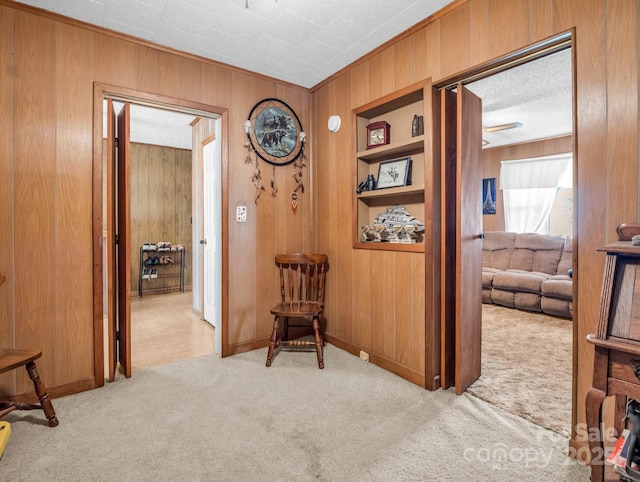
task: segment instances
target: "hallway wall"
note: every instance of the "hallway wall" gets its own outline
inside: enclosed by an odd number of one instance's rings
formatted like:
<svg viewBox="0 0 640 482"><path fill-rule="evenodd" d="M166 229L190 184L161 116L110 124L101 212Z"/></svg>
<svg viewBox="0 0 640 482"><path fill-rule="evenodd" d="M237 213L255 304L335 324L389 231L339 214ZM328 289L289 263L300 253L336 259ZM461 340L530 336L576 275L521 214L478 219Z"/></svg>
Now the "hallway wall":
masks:
<svg viewBox="0 0 640 482"><path fill-rule="evenodd" d="M460 0L313 88L314 122L319 127L314 140L317 159L318 201L324 213L318 233L318 249L328 253L334 268L327 292L328 334L353 351L368 351L375 357L405 366L409 372L424 373L424 359L437 356L433 346L425 345L425 332L439 332L439 318L434 315L440 300L431 283L438 264L428 249L426 255L353 249L348 227L352 225L352 197L357 182L349 175L336 178L335 173L348 169L355 163L353 109L426 78L438 83L490 60L495 59L562 32L572 31L575 60L575 154L579 162L575 176L578 194L574 211L575 269L575 350L574 361L575 389L572 427L585 422L585 396L591 384L594 350L585 337L596 329L604 260L597 248L616 239L616 225L639 221L638 100L638 2L631 0ZM340 115L344 123L336 135L323 128L329 115ZM426 310L401 311L387 299L402 299L402 308L422 302ZM400 326L393 333L387 328L395 323ZM573 440L579 446L587 441Z"/></svg>
<svg viewBox="0 0 640 482"><path fill-rule="evenodd" d="M223 147L224 184L228 190L227 219L238 203L248 206L247 223L228 223L228 263L234 267L225 281L229 288L227 354L266 345L272 327L268 309L278 294L274 281L273 256L277 251L314 249L316 234L311 222L313 207L308 167L303 174L307 193L300 198L296 214L291 211L288 195L296 186L288 168L277 169L276 177L281 193L276 197L265 195L255 204L255 188L251 180L255 166L243 163L246 157L244 123L252 107L261 99L276 96L294 108L305 129L311 133L310 94L306 89L128 37L6 0L0 0L0 111L6 114L0 117L0 178L6 183L0 194L0 271L8 278L0 289L0 339L4 346L39 346L44 351L39 370L53 397L91 388L105 382L94 370L103 365L100 351L93 348L102 346L102 292L93 295L94 277L101 279L102 262L93 255L93 202L102 203L100 188L93 185L94 159L100 164L102 153L94 154L94 82L228 110L228 125ZM25 372L0 375L0 395L28 392L33 388ZM313 162L308 151L308 166Z"/></svg>

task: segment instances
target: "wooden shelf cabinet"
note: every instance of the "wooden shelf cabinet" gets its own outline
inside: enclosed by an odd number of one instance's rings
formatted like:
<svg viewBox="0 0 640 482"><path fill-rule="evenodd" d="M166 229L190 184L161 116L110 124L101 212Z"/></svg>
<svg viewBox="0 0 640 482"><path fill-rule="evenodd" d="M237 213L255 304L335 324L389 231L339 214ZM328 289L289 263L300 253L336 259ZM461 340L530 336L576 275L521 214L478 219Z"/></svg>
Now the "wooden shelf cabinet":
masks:
<svg viewBox="0 0 640 482"><path fill-rule="evenodd" d="M367 249L397 251L424 252L424 235L419 236L416 243L412 244L364 241L362 237L362 227L372 225L376 216L385 212L387 208L396 205L405 207L410 215L424 223L425 219L425 138L424 134L412 136L412 122L415 115L425 117L424 84L415 84L353 110L354 122L353 121L356 151L353 172L354 187L353 204L353 247L359 249ZM380 163L406 157L411 157L411 174L408 185L356 193L355 187L371 174L377 179ZM367 149L367 125L384 120L390 125L389 144Z"/></svg>
<svg viewBox="0 0 640 482"><path fill-rule="evenodd" d="M604 463L605 451L603 440L606 434L603 423L602 403L606 397L613 396L615 400L613 421L616 434L620 434L624 427L625 406L628 398L640 399L640 246L633 246L630 240L622 240L599 249L607 254L603 279L599 318L596 333L587 335L587 340L594 345L594 364L592 386L587 394L585 404L591 454L591 481L611 480ZM640 235L640 225L636 225L636 233Z"/></svg>

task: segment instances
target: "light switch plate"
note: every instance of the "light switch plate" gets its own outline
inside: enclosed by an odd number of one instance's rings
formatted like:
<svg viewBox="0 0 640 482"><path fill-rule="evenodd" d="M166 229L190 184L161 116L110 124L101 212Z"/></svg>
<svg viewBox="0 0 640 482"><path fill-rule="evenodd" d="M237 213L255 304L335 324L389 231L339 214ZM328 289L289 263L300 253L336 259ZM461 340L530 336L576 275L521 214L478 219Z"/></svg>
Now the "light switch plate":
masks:
<svg viewBox="0 0 640 482"><path fill-rule="evenodd" d="M247 209L246 206L242 205L238 205L236 209L236 221L239 222L246 222L247 213Z"/></svg>

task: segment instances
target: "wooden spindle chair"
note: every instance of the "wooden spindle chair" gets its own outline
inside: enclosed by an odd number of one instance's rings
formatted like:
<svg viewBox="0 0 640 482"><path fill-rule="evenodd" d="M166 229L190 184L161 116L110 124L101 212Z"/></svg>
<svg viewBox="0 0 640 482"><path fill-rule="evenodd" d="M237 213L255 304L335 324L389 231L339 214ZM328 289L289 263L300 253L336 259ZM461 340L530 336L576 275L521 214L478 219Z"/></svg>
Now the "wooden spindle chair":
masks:
<svg viewBox="0 0 640 482"><path fill-rule="evenodd" d="M46 388L42 382L35 362L42 354L42 350L35 348L27 349L0 349L0 373L4 373L18 368L24 366L34 386L35 392L40 403L36 404L16 401L12 400L4 401L0 401L0 418L15 410L21 410L42 409L48 421L49 427L55 427L59 423L51 401L48 396ZM0 286L5 280L4 275L0 274Z"/></svg>
<svg viewBox="0 0 640 482"><path fill-rule="evenodd" d="M323 348L324 342L320 322L320 318L323 313L324 303L324 289L328 256L324 254L315 254L295 253L293 254L276 254L275 261L279 273L281 301L271 309L271 313L274 317L273 329L269 344L266 366L271 366L275 349L279 346L302 347L315 345L319 369L324 368L323 355ZM293 327L309 327L313 327L314 341L301 338L289 339L289 329ZM295 323L291 323L291 319L295 319Z"/></svg>

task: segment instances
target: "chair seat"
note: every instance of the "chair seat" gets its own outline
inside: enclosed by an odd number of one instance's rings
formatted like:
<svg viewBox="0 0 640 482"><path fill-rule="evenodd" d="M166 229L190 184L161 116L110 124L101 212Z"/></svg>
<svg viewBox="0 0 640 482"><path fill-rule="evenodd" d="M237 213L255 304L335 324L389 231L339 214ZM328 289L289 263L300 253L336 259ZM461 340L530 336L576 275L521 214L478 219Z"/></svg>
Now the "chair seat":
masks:
<svg viewBox="0 0 640 482"><path fill-rule="evenodd" d="M42 353L41 349L0 349L0 373L6 372L27 364L41 357Z"/></svg>
<svg viewBox="0 0 640 482"><path fill-rule="evenodd" d="M303 301L305 302L298 302L288 303L290 302L280 303L271 309L271 314L276 315L292 317L301 316L313 316L322 314L323 310L323 306L316 302Z"/></svg>
<svg viewBox="0 0 640 482"><path fill-rule="evenodd" d="M18 368L24 366L30 379L33 383L36 395L40 403L38 404L20 402L12 400L4 401L0 401L0 418L15 410L23 410L42 409L48 421L49 427L56 427L59 423L55 411L47 393L46 387L42 382L35 361L42 356L42 350L35 348L29 349L0 349L0 373L7 372Z"/></svg>

